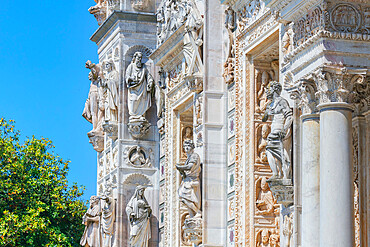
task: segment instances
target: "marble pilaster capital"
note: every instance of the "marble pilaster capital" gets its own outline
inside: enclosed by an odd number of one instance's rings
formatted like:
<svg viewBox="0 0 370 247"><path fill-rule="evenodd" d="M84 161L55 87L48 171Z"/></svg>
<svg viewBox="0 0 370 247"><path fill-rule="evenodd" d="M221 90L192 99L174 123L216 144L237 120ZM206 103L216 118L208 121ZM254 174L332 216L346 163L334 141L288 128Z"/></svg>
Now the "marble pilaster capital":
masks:
<svg viewBox="0 0 370 247"><path fill-rule="evenodd" d="M317 112L317 107L318 101L316 97L317 87L314 81L310 78L304 78L299 81L293 86L289 88L286 88L286 91L290 94L291 98L296 100L298 104L298 107L302 110L302 114L312 114L316 112Z"/></svg>

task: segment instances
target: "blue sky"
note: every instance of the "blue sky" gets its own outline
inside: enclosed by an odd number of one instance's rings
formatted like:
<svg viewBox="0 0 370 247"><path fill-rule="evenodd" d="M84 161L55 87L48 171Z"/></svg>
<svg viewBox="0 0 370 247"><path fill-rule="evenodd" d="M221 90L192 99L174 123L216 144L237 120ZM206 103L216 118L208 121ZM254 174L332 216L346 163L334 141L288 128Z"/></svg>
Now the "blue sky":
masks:
<svg viewBox="0 0 370 247"><path fill-rule="evenodd" d="M35 0L20 0L16 1L1 1L0 30L0 116L16 121L16 128L21 131L22 136L32 136L43 137L51 139L56 147L55 152L65 159L71 160L69 176L69 181L86 186L85 199L96 193L96 153L89 142L86 133L91 129L91 125L81 116L89 88L88 71L83 64L89 59L97 63L97 45L88 39L98 27L96 20L87 10L91 6L95 5L94 0L74 0L70 1L62 0L55 1Z"/></svg>

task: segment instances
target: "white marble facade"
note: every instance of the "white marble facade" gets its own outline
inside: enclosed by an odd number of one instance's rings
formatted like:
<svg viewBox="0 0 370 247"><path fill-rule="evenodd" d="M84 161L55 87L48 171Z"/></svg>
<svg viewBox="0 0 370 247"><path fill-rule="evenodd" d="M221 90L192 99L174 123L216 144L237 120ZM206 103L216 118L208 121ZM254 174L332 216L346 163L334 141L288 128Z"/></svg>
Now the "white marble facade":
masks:
<svg viewBox="0 0 370 247"><path fill-rule="evenodd" d="M91 242L85 239L102 239L101 246L161 246L165 247L186 246L271 246L334 247L368 246L370 242L370 149L370 70L370 3L362 0L297 0L209 0L96 0L96 5L88 9L98 21L99 27L90 39L98 45L99 61L87 62L91 84L83 116L94 125L88 136L97 154L97 197L92 199L92 205L84 220L89 228L102 228L88 214L105 205L107 191L112 193L109 202L114 203L115 214L113 226L109 230L109 241L105 245L104 236L84 236L80 243ZM134 218L142 214L144 219Z"/></svg>

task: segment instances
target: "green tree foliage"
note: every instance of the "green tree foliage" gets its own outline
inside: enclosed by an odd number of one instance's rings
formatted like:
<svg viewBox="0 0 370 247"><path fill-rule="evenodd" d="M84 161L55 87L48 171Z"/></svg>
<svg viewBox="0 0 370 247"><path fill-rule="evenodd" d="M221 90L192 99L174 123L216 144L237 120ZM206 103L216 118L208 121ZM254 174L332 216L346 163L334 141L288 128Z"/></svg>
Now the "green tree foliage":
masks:
<svg viewBox="0 0 370 247"><path fill-rule="evenodd" d="M82 235L84 227L81 222L82 217L86 209L86 203L80 199L84 189L74 184L69 188L67 178L69 160L65 161L51 152L54 147L51 141L46 139L29 138L21 145L19 132L14 129L14 122L0 118L0 246L18 247L49 246L58 247L79 246L79 240Z"/></svg>

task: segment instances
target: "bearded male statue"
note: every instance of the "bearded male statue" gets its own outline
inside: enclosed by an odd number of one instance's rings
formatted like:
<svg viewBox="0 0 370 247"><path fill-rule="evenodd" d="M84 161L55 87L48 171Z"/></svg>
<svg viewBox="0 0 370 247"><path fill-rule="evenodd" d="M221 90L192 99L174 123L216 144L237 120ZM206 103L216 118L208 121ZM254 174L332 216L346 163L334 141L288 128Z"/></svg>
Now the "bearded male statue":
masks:
<svg viewBox="0 0 370 247"><path fill-rule="evenodd" d="M268 142L266 147L266 151L268 162L273 173L272 177L268 180L280 179L282 178L286 180L291 178L291 166L290 157L288 151L291 144L291 128L293 120L293 114L291 109L287 100L280 96L282 91L282 87L280 83L275 81L271 81L268 87L266 94L267 99L271 100L271 103L267 107L264 115L262 121L266 122L270 116L272 116L271 131L268 137Z"/></svg>
<svg viewBox="0 0 370 247"><path fill-rule="evenodd" d="M130 118L129 117L130 122L135 121L139 121L146 122L145 114L151 106L151 92L153 88L154 81L145 64L142 63L142 59L143 55L141 52L135 52L131 64L127 68L125 76L126 84L128 88L128 107Z"/></svg>

